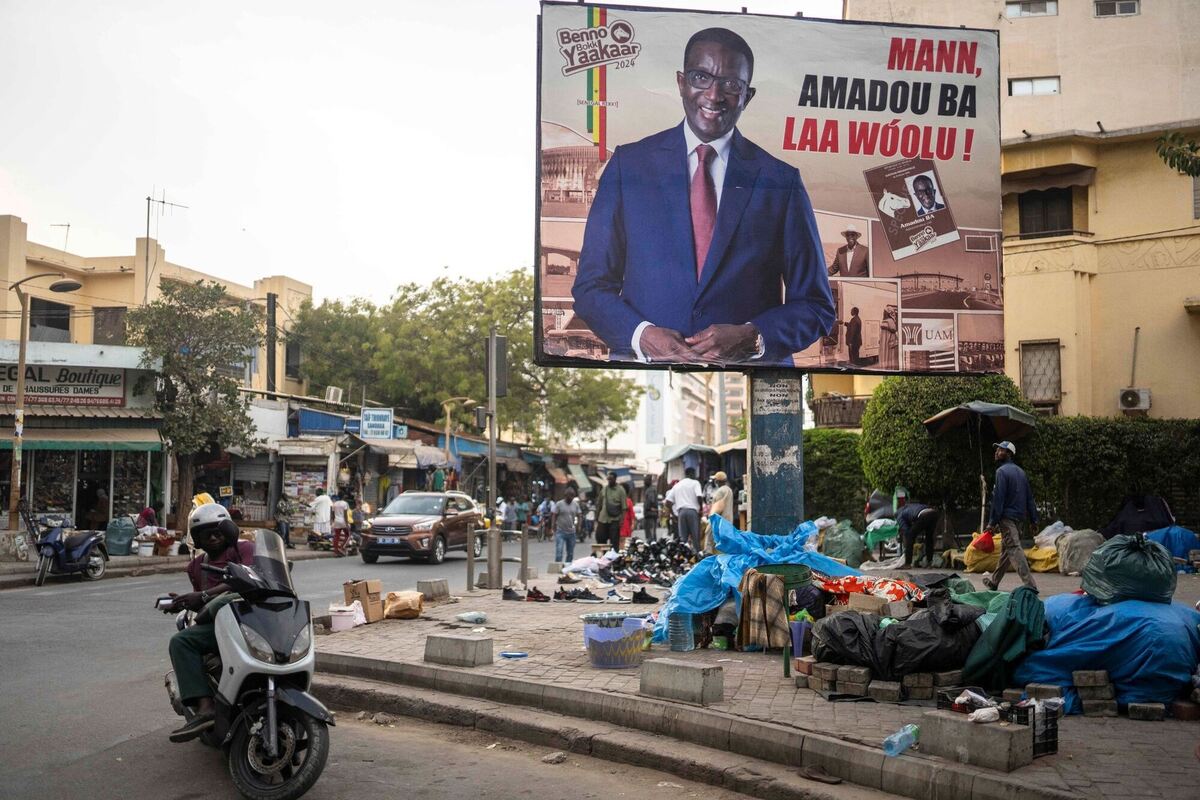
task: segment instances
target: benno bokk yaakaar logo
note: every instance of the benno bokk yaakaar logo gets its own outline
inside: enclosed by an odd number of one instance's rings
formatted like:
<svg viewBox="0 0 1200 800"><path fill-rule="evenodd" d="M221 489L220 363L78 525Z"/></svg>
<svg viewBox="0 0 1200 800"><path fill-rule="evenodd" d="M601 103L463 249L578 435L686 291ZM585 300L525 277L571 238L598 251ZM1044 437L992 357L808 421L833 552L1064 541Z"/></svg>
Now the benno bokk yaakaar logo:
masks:
<svg viewBox="0 0 1200 800"><path fill-rule="evenodd" d="M641 45L634 41L635 32L631 24L623 20L615 20L606 26L575 29L560 28L556 34L560 52L566 62L562 70L564 77L592 68L615 62L627 60L631 62L640 54Z"/></svg>

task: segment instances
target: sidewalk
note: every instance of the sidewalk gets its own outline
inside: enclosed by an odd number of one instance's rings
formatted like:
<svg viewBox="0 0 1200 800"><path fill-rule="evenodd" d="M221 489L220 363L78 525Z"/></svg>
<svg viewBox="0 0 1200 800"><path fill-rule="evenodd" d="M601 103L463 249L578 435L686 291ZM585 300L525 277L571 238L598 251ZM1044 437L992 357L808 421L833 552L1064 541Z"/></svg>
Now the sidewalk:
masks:
<svg viewBox="0 0 1200 800"><path fill-rule="evenodd" d="M106 572L102 582L114 578L182 572L193 556L152 556L144 557L132 556L110 556ZM34 585L37 563L35 559L29 562L0 562L0 590ZM316 551L299 546L288 552L289 559L296 561L333 557L330 551ZM54 576L49 575L44 586L50 587L64 582L81 580L77 575Z"/></svg>
<svg viewBox="0 0 1200 800"><path fill-rule="evenodd" d="M648 658L668 656L719 665L724 669L725 700L704 710L684 704L668 704L639 696L639 670L599 670L591 667L582 645L581 613L608 610L648 611L656 607L503 602L497 592L475 591L455 602L432 605L419 620L382 622L317 639L320 670L424 685L440 690L498 700L500 696L540 695L556 690L579 690L579 710L559 712L613 721L602 707L606 693L637 701L636 708L675 706L689 711L698 725L709 709L721 717L756 723L765 750L781 749L780 735L789 729L814 740L834 737L847 750L840 757L859 784L916 797L896 773L917 770L974 773L974 797L1004 796L1015 791L1025 796L1073 796L1114 800L1136 797L1194 798L1197 765L1193 751L1200 738L1200 725L1172 720L1157 723L1072 716L1060 721L1059 751L1011 774L957 765L923 754L884 760L880 746L882 739L908 722L919 723L926 708L868 702L832 703L784 678L779 655L704 650L672 654L665 645L655 645ZM504 660L471 670L425 665L422 658L426 635L456 629L463 634L477 626L456 622L454 615L471 610L485 611L496 652L507 649L529 652L528 659ZM1200 595L1200 576L1181 575L1177 600ZM1078 586L1078 577L1046 576L1044 594ZM658 727L668 731L676 722L664 711ZM723 741L738 736L726 726ZM454 673L471 676L472 680L455 680ZM542 590L554 588L545 579Z"/></svg>

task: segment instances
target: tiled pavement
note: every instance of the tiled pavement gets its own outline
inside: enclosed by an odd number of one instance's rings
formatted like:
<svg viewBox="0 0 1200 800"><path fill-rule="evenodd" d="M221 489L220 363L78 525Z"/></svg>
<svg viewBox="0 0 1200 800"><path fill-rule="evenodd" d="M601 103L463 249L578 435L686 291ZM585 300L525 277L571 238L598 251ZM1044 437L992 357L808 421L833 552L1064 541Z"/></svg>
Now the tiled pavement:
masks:
<svg viewBox="0 0 1200 800"><path fill-rule="evenodd" d="M600 610L654 610L654 606L626 606L501 602L498 592L477 592L461 597L460 601L429 606L420 620L386 621L318 639L319 651L420 664L426 634L454 629L464 633L477 626L458 622L453 616L472 609L488 614L486 626L498 652L507 649L529 652L528 659L502 660L473 672L635 695L639 687L639 670L599 670L591 667L583 647L580 614ZM1058 754L1044 757L1016 773L1020 778L1060 789L1069 789L1086 798L1196 798L1200 782L1200 765L1196 751L1200 738L1200 723L1170 720L1156 723L1072 716L1061 721ZM918 722L926 708L868 702L831 704L812 691L798 689L782 674L781 656L707 650L671 654L665 645L655 645L648 657L669 655L704 663L718 663L724 668L725 700L710 707L729 714L817 731L875 747L889 734L907 722ZM1062 576L1041 576L1043 595L1077 588L1079 579ZM1193 602L1200 593L1200 576L1181 576L1177 599ZM547 579L540 588L553 589Z"/></svg>

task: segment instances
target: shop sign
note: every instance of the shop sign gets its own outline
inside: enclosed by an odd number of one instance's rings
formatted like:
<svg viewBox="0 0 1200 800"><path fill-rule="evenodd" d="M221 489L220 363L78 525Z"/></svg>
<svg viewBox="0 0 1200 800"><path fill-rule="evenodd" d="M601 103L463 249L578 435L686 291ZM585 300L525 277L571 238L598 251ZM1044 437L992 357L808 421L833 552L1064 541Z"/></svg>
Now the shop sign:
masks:
<svg viewBox="0 0 1200 800"><path fill-rule="evenodd" d="M360 417L360 437L366 439L391 439L393 432L393 409L363 408Z"/></svg>
<svg viewBox="0 0 1200 800"><path fill-rule="evenodd" d="M70 366L26 365L25 403L30 404L92 405L99 406L123 406L125 402L125 370L119 369ZM16 365L0 365L0 401L15 402L17 385L18 369Z"/></svg>
<svg viewBox="0 0 1200 800"><path fill-rule="evenodd" d="M393 432L392 439L408 439L408 428L407 424L393 424Z"/></svg>
<svg viewBox="0 0 1200 800"><path fill-rule="evenodd" d="M219 487L219 496L223 498L229 497L233 497L233 487L228 485L224 485Z"/></svg>

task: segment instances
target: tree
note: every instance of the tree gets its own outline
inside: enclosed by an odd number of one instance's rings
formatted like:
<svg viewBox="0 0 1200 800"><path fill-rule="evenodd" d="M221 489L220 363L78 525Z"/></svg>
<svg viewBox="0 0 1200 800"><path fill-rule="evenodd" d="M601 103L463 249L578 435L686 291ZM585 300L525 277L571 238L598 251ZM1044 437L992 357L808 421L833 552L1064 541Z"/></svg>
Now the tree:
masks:
<svg viewBox="0 0 1200 800"><path fill-rule="evenodd" d="M898 484L909 489L909 496L931 502L944 502L954 509L978 504L980 461L982 457L985 470L990 469L992 441L978 442L976 436L965 429L952 430L935 439L928 434L922 421L944 409L973 400L1007 404L1028 411L1033 411L1010 378L1002 374L979 377L888 377L877 387L863 415L860 448L863 470L870 485L889 493Z"/></svg>
<svg viewBox="0 0 1200 800"><path fill-rule="evenodd" d="M201 280L193 283L162 282L162 295L152 303L131 310L127 315L128 343L144 348L142 364L151 370L160 359L163 388L156 393L156 406L163 415L163 434L176 460L179 475L174 504L177 514L187 514L192 493L194 460L198 454L235 447L250 448L255 444L254 427L236 377L241 365L263 342L263 320L253 307L236 302L220 284Z"/></svg>
<svg viewBox="0 0 1200 800"><path fill-rule="evenodd" d="M859 433L831 428L813 428L804 430L803 476L806 517L811 518L822 515L838 519L850 519L860 530L864 522L863 510L866 496L866 484L859 452Z"/></svg>
<svg viewBox="0 0 1200 800"><path fill-rule="evenodd" d="M368 394L377 391L379 384L378 374L373 365L372 350L378 335L380 321L377 307L368 302L331 300L315 307L307 300L297 313L292 329L285 334L289 343L297 344L304 355L300 367L302 376L317 388L336 386L346 389L348 400L353 397L355 388L365 388Z"/></svg>
<svg viewBox="0 0 1200 800"><path fill-rule="evenodd" d="M1173 132L1159 137L1156 141L1156 152L1166 165L1173 169L1192 177L1200 177L1200 142L1186 137L1181 132Z"/></svg>

